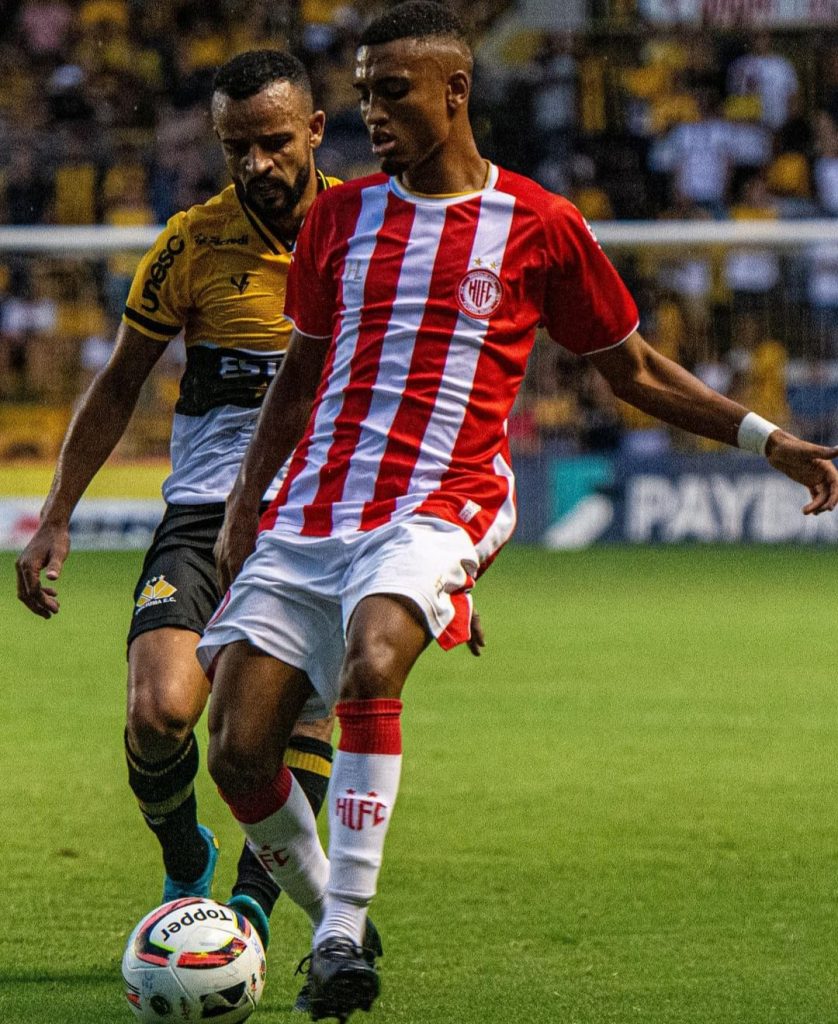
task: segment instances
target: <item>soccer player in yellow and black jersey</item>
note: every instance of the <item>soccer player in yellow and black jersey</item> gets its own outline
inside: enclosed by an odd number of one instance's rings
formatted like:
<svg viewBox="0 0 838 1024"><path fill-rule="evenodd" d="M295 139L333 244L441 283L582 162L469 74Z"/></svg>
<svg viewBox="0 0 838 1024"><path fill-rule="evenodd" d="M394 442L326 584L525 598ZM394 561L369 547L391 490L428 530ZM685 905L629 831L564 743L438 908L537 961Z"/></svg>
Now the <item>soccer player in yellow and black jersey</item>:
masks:
<svg viewBox="0 0 838 1024"><path fill-rule="evenodd" d="M208 699L208 683L195 657L195 647L220 598L212 550L223 519L225 501L254 428L262 398L283 357L292 326L283 316L286 277L297 232L317 193L334 183L315 168L314 154L323 137L325 114L315 110L306 71L297 59L277 51L251 51L235 57L219 70L214 85L211 114L233 183L210 201L173 216L137 269L112 356L83 399L65 438L37 533L18 560L18 596L36 614L48 619L60 609L54 586L40 584L43 571L49 584L57 579L70 548L69 521L75 505L124 432L142 386L167 344L183 331L187 358L174 417L171 442L172 471L162 487L167 506L139 578L128 640L129 676L125 740L129 780L145 820L161 844L165 870L164 899L209 894L217 857L217 843L211 831L198 823L193 783L199 765L194 729ZM324 799L331 763L331 719L297 724L287 760L316 812ZM245 845L232 901L268 940L268 917L280 890L253 853Z"/></svg>

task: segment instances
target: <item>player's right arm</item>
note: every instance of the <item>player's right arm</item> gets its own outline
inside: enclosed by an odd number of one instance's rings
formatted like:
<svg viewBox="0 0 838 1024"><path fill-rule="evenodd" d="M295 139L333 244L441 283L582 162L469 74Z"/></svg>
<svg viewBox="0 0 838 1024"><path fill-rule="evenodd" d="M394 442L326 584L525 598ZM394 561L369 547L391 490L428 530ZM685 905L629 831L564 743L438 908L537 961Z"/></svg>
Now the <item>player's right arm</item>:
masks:
<svg viewBox="0 0 838 1024"><path fill-rule="evenodd" d="M166 346L154 341L123 321L118 330L115 348L108 362L85 394L72 420L62 446L49 493L40 514L40 526L16 562L18 598L36 615L48 619L59 610L56 589L41 584L41 572L50 581L57 580L70 549L69 524L72 512L88 485L114 449L124 432L137 403L141 388Z"/></svg>
<svg viewBox="0 0 838 1024"><path fill-rule="evenodd" d="M234 485L226 502L224 523L215 547L215 555L219 584L226 590L253 549L258 529L259 509L263 495L304 434L323 369L330 342L330 338L305 336L294 330L280 370L267 391L255 431L251 439Z"/></svg>
<svg viewBox="0 0 838 1024"><path fill-rule="evenodd" d="M295 325L280 369L267 391L255 430L226 503L224 523L215 547L216 568L220 587L226 591L255 545L259 519L259 506L268 487L304 435L325 364L333 332L332 314L334 309L335 275L329 261L332 246L329 234L336 222L333 215L322 216L335 189L322 192L307 214L298 237L287 281L284 315Z"/></svg>

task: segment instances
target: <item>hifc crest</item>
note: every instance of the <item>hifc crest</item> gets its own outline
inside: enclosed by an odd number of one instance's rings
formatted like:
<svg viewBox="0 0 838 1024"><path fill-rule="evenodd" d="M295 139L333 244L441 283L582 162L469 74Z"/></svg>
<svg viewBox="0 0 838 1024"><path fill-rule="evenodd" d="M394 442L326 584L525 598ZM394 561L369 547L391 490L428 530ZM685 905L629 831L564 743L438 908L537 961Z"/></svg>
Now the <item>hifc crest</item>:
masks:
<svg viewBox="0 0 838 1024"><path fill-rule="evenodd" d="M492 270L481 267L473 269L467 272L460 282L457 293L457 299L460 309L469 316L484 319L492 315L497 309L503 297L503 286L497 274Z"/></svg>
<svg viewBox="0 0 838 1024"><path fill-rule="evenodd" d="M360 831L382 825L387 821L388 806L380 799L378 792L372 791L365 794L359 794L353 789L349 788L335 798L335 812L337 817L342 825L354 831Z"/></svg>

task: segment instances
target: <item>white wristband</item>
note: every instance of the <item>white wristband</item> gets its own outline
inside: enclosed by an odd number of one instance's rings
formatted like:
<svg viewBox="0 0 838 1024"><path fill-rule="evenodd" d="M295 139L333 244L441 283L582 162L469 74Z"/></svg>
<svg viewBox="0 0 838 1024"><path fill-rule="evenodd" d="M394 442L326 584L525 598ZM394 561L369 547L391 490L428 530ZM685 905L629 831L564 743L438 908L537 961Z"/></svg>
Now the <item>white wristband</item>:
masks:
<svg viewBox="0 0 838 1024"><path fill-rule="evenodd" d="M739 425L737 437L737 444L740 449L747 450L759 455L765 456L768 438L774 431L779 429L777 425L752 412L748 412Z"/></svg>

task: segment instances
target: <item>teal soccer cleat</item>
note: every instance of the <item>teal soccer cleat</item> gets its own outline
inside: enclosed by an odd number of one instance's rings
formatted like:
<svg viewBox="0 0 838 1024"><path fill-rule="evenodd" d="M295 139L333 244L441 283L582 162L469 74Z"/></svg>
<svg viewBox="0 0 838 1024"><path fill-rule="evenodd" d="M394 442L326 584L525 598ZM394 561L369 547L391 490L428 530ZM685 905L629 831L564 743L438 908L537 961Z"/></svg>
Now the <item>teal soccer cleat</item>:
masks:
<svg viewBox="0 0 838 1024"><path fill-rule="evenodd" d="M196 880L189 882L180 882L166 875L163 892L163 902L165 903L178 899L191 897L210 898L213 878L218 858L218 841L210 829L200 824L197 828L208 846L208 861L204 871Z"/></svg>
<svg viewBox="0 0 838 1024"><path fill-rule="evenodd" d="M243 893L239 893L233 896L227 901L227 905L241 914L248 919L262 941L263 948L267 950L270 940L270 925L268 916L255 898Z"/></svg>

